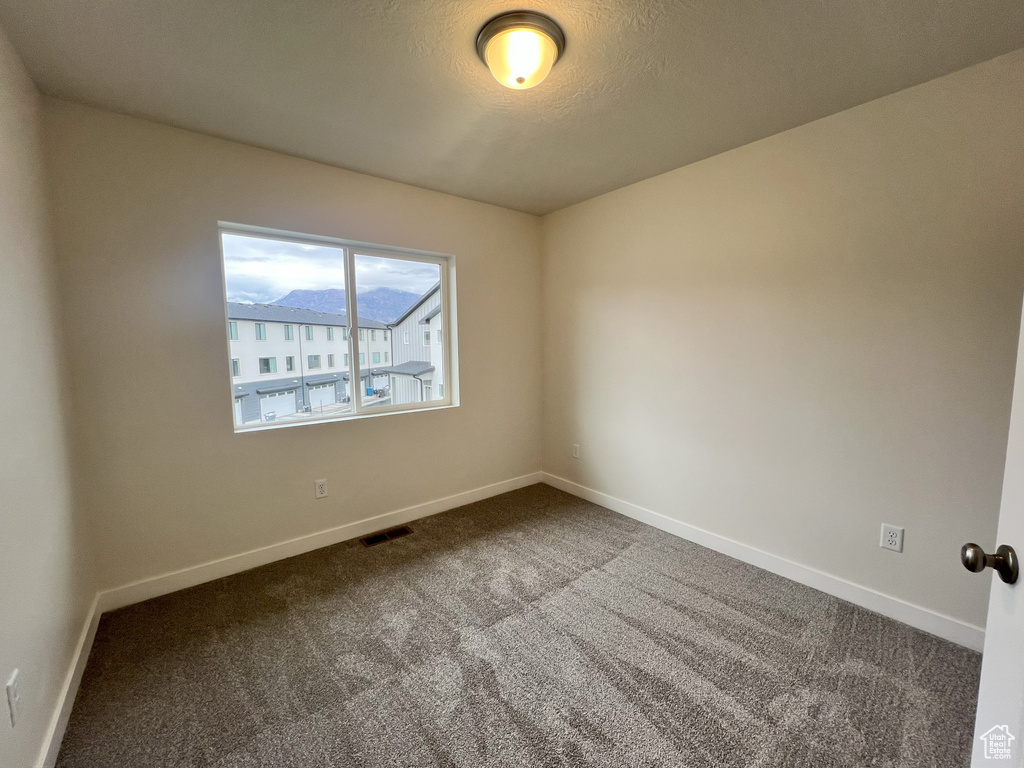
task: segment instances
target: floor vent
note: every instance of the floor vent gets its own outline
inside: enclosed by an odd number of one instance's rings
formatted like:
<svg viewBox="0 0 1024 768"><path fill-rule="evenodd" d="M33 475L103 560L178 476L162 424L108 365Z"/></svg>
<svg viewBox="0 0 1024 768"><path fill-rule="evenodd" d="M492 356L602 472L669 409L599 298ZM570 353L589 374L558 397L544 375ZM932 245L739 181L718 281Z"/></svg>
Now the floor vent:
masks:
<svg viewBox="0 0 1024 768"><path fill-rule="evenodd" d="M360 538L360 541L364 546L369 547L409 535L413 533L412 529L407 526L401 526Z"/></svg>

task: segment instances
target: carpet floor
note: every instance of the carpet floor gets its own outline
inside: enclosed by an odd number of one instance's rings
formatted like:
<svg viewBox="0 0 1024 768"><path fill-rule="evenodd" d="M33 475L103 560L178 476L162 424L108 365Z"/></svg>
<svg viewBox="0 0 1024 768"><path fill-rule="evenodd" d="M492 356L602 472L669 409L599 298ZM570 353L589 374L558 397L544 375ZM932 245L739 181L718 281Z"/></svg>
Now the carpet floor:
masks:
<svg viewBox="0 0 1024 768"><path fill-rule="evenodd" d="M58 768L252 767L575 766L755 767L968 766L980 665L980 655L540 484L411 523L415 534L370 548L350 541L106 614L102 618L58 760Z"/></svg>

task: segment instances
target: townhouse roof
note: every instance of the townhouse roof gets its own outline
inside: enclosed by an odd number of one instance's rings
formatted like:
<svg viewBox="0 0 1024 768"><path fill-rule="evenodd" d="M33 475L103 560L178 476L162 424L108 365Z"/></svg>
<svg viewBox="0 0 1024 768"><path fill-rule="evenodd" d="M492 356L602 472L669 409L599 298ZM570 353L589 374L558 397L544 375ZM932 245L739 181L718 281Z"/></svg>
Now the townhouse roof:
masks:
<svg viewBox="0 0 1024 768"><path fill-rule="evenodd" d="M382 369L385 373L392 373L400 375L418 376L435 370L434 366L426 361L408 361L395 366Z"/></svg>
<svg viewBox="0 0 1024 768"><path fill-rule="evenodd" d="M419 324L428 324L431 319L436 316L441 312L441 306L440 304L425 315L420 319Z"/></svg>
<svg viewBox="0 0 1024 768"><path fill-rule="evenodd" d="M260 322L275 322L297 324L348 327L346 313L326 313L308 309L269 304L251 304L228 302L228 319L235 320L250 320ZM388 329L388 325L379 321L360 317L358 324L359 328Z"/></svg>
<svg viewBox="0 0 1024 768"><path fill-rule="evenodd" d="M404 313L396 320L390 323L388 327L394 328L400 324L406 319L428 299L432 295L440 289L441 282L439 281L429 289Z"/></svg>

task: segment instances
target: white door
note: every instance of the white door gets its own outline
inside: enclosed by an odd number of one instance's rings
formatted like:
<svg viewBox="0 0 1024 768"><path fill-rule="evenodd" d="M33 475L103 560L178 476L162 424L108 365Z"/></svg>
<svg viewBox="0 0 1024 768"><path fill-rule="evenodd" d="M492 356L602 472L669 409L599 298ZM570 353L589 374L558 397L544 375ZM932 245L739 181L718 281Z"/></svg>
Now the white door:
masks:
<svg viewBox="0 0 1024 768"><path fill-rule="evenodd" d="M243 425L243 420L242 399L237 397L234 402L234 406L235 420L236 425Z"/></svg>
<svg viewBox="0 0 1024 768"><path fill-rule="evenodd" d="M985 766L1024 766L1024 575L1013 585L1005 583L990 569L985 569L986 578L992 578L972 760L973 768ZM1013 546L1019 556L1024 553L1024 323L1021 325L1003 489L996 543Z"/></svg>
<svg viewBox="0 0 1024 768"><path fill-rule="evenodd" d="M333 405L336 401L336 395L335 384L331 383L326 385L312 386L309 390L309 400L312 408L316 409L323 405Z"/></svg>
<svg viewBox="0 0 1024 768"><path fill-rule="evenodd" d="M261 419L265 420L268 414L273 413L277 418L297 412L296 398L294 389L289 391L262 396L260 402Z"/></svg>

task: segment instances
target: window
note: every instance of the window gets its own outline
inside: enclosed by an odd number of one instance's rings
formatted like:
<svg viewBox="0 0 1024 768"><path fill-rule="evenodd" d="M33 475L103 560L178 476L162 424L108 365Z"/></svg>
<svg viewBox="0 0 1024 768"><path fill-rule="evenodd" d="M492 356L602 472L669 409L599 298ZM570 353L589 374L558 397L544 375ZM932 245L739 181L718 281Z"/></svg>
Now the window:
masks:
<svg viewBox="0 0 1024 768"><path fill-rule="evenodd" d="M431 335L429 330L424 330L423 333L424 344L429 346L431 342Z"/></svg>
<svg viewBox="0 0 1024 768"><path fill-rule="evenodd" d="M288 428L306 423L459 405L458 373L453 364L457 356L453 340L438 332L455 315L455 295L448 290L455 280L455 259L451 256L356 243L333 238L222 224L220 236L229 336L232 392L251 395L244 400L249 421L235 420L235 431ZM280 405L273 403L276 419L262 418L268 390L280 390L284 385L292 388ZM265 345L242 355L235 336L254 338L237 326L253 326L256 340ZM288 297L303 296L307 305L322 307L323 312L316 321L307 308L289 305ZM338 298L345 295L363 311L364 329ZM349 372L359 366L361 375L345 381L338 370L343 361ZM377 296L390 297L379 315L371 311ZM244 377L253 383L240 386L241 359L249 360ZM427 346L411 340L426 328ZM277 370L278 358L284 358L284 370ZM298 321L306 315L312 323ZM349 327L346 315L356 324Z"/></svg>

